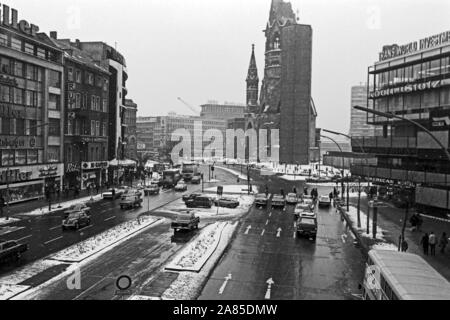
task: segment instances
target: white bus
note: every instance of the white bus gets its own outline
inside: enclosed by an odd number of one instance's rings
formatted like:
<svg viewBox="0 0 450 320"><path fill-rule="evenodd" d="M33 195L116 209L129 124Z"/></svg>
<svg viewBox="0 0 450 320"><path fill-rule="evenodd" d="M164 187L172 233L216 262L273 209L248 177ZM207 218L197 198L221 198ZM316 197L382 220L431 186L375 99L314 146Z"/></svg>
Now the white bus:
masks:
<svg viewBox="0 0 450 320"><path fill-rule="evenodd" d="M450 300L450 283L421 257L415 254L400 252L389 250L370 250L369 256L366 266L363 289L362 298L366 300Z"/></svg>

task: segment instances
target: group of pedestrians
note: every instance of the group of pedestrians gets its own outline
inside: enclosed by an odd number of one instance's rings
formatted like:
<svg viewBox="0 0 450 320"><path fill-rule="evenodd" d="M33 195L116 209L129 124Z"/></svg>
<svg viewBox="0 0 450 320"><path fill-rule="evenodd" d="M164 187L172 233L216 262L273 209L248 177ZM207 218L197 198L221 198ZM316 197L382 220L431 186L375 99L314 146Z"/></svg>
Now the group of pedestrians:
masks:
<svg viewBox="0 0 450 320"><path fill-rule="evenodd" d="M439 245L440 249L440 253L444 254L445 252L446 247L448 244L448 238L446 232L443 232L440 238L439 237L439 242L438 244L438 239L434 233L435 232L430 232L430 234L426 233L424 233L420 242L421 246L422 244L424 254L427 255L430 253L431 256L435 256L436 245Z"/></svg>

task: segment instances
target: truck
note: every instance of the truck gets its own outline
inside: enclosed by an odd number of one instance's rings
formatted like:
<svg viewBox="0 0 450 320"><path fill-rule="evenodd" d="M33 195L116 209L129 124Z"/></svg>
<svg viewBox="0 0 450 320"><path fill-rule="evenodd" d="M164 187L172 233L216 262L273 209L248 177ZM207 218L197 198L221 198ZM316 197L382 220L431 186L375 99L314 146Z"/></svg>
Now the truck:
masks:
<svg viewBox="0 0 450 320"><path fill-rule="evenodd" d="M19 260L22 255L22 254L28 250L28 245L26 244L20 244L16 241L12 240L8 241L4 240L0 240L0 263L5 262L9 260L15 259Z"/></svg>
<svg viewBox="0 0 450 320"><path fill-rule="evenodd" d="M183 163L182 166L181 170L181 174L184 180L184 181L188 182L191 181L194 176L198 175L198 168L196 164L191 162L187 163Z"/></svg>
<svg viewBox="0 0 450 320"><path fill-rule="evenodd" d="M182 179L179 169L169 169L164 171L163 172L163 178L161 182L162 187L165 188L172 188Z"/></svg>
<svg viewBox="0 0 450 320"><path fill-rule="evenodd" d="M193 213L189 213L185 214L178 214L178 215L175 220L171 222L171 228L176 232L180 230L191 230L198 229L198 226L200 222L200 218L194 215L196 214Z"/></svg>
<svg viewBox="0 0 450 320"><path fill-rule="evenodd" d="M130 195L126 195L122 196L120 203L120 208L123 209L133 208L142 206L143 199L138 195L128 194Z"/></svg>
<svg viewBox="0 0 450 320"><path fill-rule="evenodd" d="M311 215L304 215L300 214L296 224L296 228L297 236L299 237L304 236L310 238L311 238L315 241L316 240L318 225L317 221L317 217L315 214Z"/></svg>

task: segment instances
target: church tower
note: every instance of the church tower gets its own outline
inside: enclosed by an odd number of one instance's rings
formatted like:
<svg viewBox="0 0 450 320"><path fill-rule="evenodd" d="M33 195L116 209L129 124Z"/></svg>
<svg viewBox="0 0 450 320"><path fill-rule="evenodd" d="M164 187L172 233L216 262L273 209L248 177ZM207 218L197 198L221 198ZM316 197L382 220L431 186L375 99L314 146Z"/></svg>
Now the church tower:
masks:
<svg viewBox="0 0 450 320"><path fill-rule="evenodd" d="M259 109L258 103L259 89L259 82L258 73L254 50L255 46L253 43L252 48L252 52L248 72L246 81L247 85L246 104L247 106L246 113L257 113Z"/></svg>

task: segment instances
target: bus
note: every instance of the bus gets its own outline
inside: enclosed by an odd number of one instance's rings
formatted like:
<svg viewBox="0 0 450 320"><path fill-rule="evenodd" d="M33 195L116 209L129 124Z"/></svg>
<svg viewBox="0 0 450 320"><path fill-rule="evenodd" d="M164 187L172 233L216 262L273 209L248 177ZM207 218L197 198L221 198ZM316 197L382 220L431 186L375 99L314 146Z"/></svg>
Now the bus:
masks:
<svg viewBox="0 0 450 320"><path fill-rule="evenodd" d="M415 254L390 250L382 250L374 249L369 251L364 280L362 296L363 300L450 300L450 283L421 257Z"/></svg>
<svg viewBox="0 0 450 320"><path fill-rule="evenodd" d="M198 171L198 165L192 162L185 162L187 163L183 163L182 166L181 172L182 176L185 181L191 181L193 177L197 175Z"/></svg>

